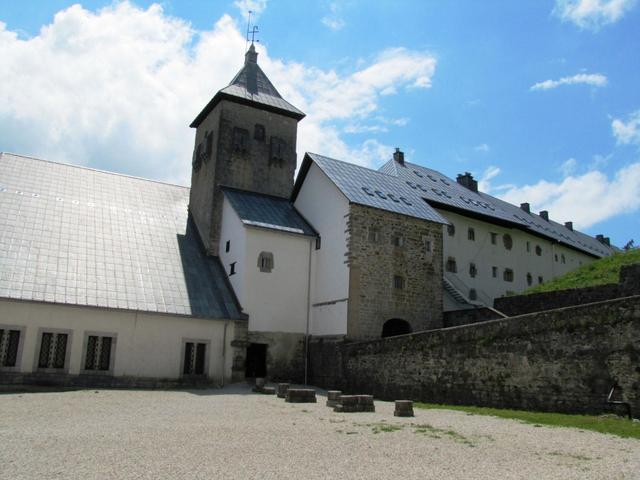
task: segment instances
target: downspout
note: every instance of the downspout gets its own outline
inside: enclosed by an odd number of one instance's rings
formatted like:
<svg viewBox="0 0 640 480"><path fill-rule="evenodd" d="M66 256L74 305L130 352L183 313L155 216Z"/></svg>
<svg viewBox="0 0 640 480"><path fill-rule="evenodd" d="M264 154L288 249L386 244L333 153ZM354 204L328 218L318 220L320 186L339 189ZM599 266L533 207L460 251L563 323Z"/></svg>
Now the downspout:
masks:
<svg viewBox="0 0 640 480"><path fill-rule="evenodd" d="M307 385L308 383L308 372L309 336L311 300L311 277L312 253L313 243L316 239L311 239L309 243L308 277L307 294L307 313L306 318L305 341L305 350L304 373L304 384Z"/></svg>
<svg viewBox="0 0 640 480"><path fill-rule="evenodd" d="M224 327L223 335L222 356L222 368L221 383L221 387L224 387L225 385L226 353L226 344L227 332L228 322L225 322Z"/></svg>

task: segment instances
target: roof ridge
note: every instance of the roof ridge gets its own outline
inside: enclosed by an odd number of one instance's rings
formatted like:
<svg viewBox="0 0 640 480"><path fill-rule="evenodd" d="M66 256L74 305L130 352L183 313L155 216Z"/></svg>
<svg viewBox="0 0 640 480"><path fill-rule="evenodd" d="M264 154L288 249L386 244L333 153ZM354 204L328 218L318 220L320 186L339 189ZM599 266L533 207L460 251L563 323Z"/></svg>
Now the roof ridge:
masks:
<svg viewBox="0 0 640 480"><path fill-rule="evenodd" d="M238 191L237 192L249 194L257 196L266 197L287 202L293 205L290 199L286 197L280 197L275 195L258 192L244 189L232 186L226 185L219 185L222 190Z"/></svg>
<svg viewBox="0 0 640 480"><path fill-rule="evenodd" d="M343 160L336 159L332 157L328 157L324 155L306 151L305 154L313 155L327 159L333 161L345 164L366 170L370 172L385 176L386 177L394 178L398 178L397 176L388 174L372 168L367 167Z"/></svg>
<svg viewBox="0 0 640 480"><path fill-rule="evenodd" d="M91 167L63 162L55 161L17 153L0 151L0 157L4 155L9 155L17 157L24 158L57 165L61 165L85 170L117 176L161 184L190 190L190 187L173 183L157 180L116 172L98 169Z"/></svg>

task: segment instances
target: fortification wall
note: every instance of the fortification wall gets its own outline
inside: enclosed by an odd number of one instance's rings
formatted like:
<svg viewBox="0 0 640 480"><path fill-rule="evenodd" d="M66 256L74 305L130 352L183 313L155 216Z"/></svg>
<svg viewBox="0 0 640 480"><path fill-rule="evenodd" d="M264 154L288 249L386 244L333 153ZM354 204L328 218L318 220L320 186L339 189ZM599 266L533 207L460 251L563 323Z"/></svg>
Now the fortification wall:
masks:
<svg viewBox="0 0 640 480"><path fill-rule="evenodd" d="M634 264L621 267L619 283L602 285L577 289L571 289L540 293L499 298L494 300L494 308L509 316L514 316L529 313L597 302L640 294L640 264Z"/></svg>
<svg viewBox="0 0 640 480"><path fill-rule="evenodd" d="M617 383L622 387L623 398L631 404L636 417L640 412L640 296L457 327L366 342L344 343L325 341L312 341L310 347L310 371L313 384L350 393L372 394L381 399L409 399L435 403L479 405L545 411L599 413L608 410L605 401L610 388Z"/></svg>

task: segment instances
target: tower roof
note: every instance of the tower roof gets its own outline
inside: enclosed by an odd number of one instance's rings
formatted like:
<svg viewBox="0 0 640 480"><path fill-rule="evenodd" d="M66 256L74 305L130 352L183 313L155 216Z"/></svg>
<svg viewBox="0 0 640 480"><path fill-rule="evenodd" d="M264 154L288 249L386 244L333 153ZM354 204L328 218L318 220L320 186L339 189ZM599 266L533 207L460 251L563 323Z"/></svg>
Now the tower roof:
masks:
<svg viewBox="0 0 640 480"><path fill-rule="evenodd" d="M282 97L259 66L257 62L257 54L253 42L245 55L245 61L244 65L228 86L219 91L191 123L190 127L198 127L220 100L226 99L235 102L253 106L285 115L300 120L304 118L305 114L285 100Z"/></svg>

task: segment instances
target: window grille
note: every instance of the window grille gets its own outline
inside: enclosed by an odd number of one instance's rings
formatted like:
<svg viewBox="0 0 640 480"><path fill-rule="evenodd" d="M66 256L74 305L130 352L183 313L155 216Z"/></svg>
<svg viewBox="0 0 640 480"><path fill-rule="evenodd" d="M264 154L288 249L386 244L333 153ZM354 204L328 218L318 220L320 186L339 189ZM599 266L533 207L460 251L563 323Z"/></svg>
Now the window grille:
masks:
<svg viewBox="0 0 640 480"><path fill-rule="evenodd" d="M85 362L85 370L106 371L110 369L111 354L113 338L109 336L103 336L89 335L87 339L87 348Z"/></svg>
<svg viewBox="0 0 640 480"><path fill-rule="evenodd" d="M448 257L446 264L446 271L453 273L457 273L457 268L456 261L454 257Z"/></svg>
<svg viewBox="0 0 640 480"><path fill-rule="evenodd" d="M508 269L508 268L504 270L503 277L504 281L511 282L514 280L514 273L512 269Z"/></svg>
<svg viewBox="0 0 640 480"><path fill-rule="evenodd" d="M261 272L270 273L274 266L274 258L272 252L260 252L258 259L258 267Z"/></svg>
<svg viewBox="0 0 640 480"><path fill-rule="evenodd" d="M41 346L39 355L38 368L44 368L63 369L65 365L68 338L68 334L64 333L43 332L42 335Z"/></svg>
<svg viewBox="0 0 640 480"><path fill-rule="evenodd" d="M404 289L405 283L404 277L397 275L395 276L394 277L394 288L397 289Z"/></svg>
<svg viewBox="0 0 640 480"><path fill-rule="evenodd" d="M192 342L185 342L183 375L205 375L205 365L206 343Z"/></svg>
<svg viewBox="0 0 640 480"><path fill-rule="evenodd" d="M0 367L15 367L17 362L17 357L20 338L20 330L0 329Z"/></svg>
<svg viewBox="0 0 640 480"><path fill-rule="evenodd" d="M468 229L468 240L475 241L475 232L474 228L470 227Z"/></svg>

